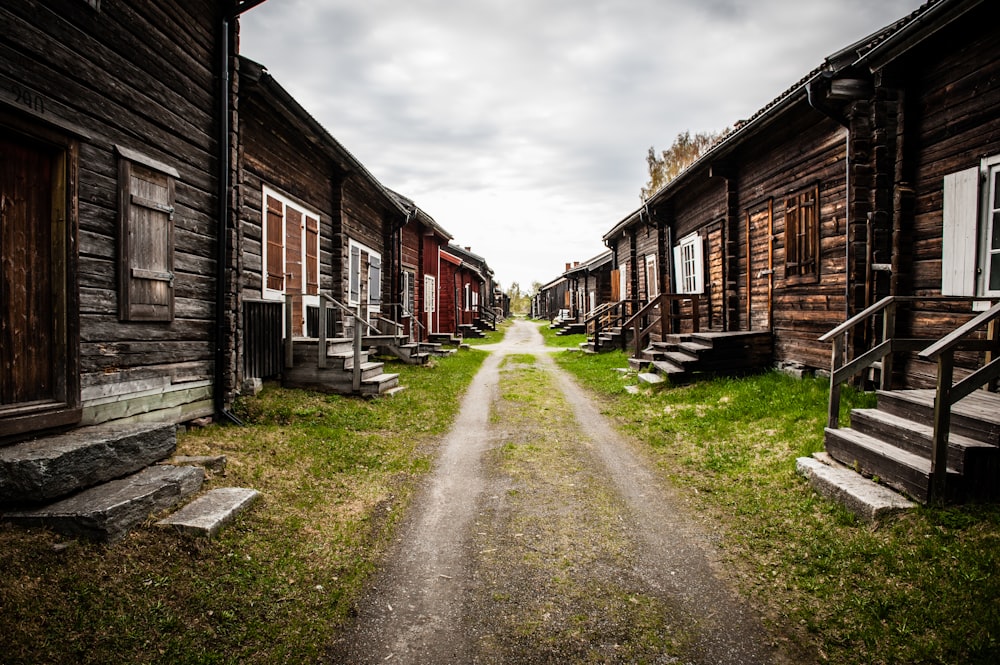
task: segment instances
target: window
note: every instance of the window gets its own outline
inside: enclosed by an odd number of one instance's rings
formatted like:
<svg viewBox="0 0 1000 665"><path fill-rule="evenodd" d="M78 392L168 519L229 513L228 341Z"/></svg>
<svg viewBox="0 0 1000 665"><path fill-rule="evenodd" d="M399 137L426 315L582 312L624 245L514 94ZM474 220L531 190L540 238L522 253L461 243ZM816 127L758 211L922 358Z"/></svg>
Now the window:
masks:
<svg viewBox="0 0 1000 665"><path fill-rule="evenodd" d="M381 255L368 247L353 240L349 240L349 305L365 304L377 308L381 302Z"/></svg>
<svg viewBox="0 0 1000 665"><path fill-rule="evenodd" d="M943 186L942 289L942 295L1000 297L1000 155L985 159L977 166L945 176Z"/></svg>
<svg viewBox="0 0 1000 665"><path fill-rule="evenodd" d="M414 272L405 269L401 274L401 304L403 316L411 316L415 309L415 301L414 286L415 276Z"/></svg>
<svg viewBox="0 0 1000 665"><path fill-rule="evenodd" d="M659 295L657 266L655 254L648 254L645 259L647 299L651 299Z"/></svg>
<svg viewBox="0 0 1000 665"><path fill-rule="evenodd" d="M698 234L692 234L680 240L679 244L673 249L675 266L675 273L677 292L683 294L699 294L703 292L703 240Z"/></svg>
<svg viewBox="0 0 1000 665"><path fill-rule="evenodd" d="M168 322L174 319L174 221L175 181L179 176L175 169L125 148L118 147L119 158L119 318L123 321L151 321Z"/></svg>
<svg viewBox="0 0 1000 665"><path fill-rule="evenodd" d="M424 290L423 294L424 298L424 312L429 314L436 312L436 300L435 277L431 275L425 275L424 280Z"/></svg>
<svg viewBox="0 0 1000 665"><path fill-rule="evenodd" d="M264 186L262 193L264 229L262 247L263 283L262 294L273 299L281 298L286 294L318 295L320 286L319 244L320 228L320 216L294 201Z"/></svg>
<svg viewBox="0 0 1000 665"><path fill-rule="evenodd" d="M818 187L815 186L797 195L785 200L785 277L808 276L819 277L819 218Z"/></svg>

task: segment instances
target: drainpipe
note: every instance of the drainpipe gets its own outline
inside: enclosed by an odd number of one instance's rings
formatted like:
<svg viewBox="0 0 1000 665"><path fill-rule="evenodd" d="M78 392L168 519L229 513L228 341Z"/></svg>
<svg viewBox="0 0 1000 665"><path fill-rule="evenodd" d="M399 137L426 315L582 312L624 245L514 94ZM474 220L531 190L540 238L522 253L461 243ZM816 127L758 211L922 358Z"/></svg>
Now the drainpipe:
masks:
<svg viewBox="0 0 1000 665"><path fill-rule="evenodd" d="M226 388L224 379L226 366L226 356L225 341L229 334L225 316L226 306L228 268L227 263L229 246L227 228L230 213L231 143L229 116L231 87L230 68L230 35L232 22L248 10L262 3L266 0L237 0L223 15L220 24L219 94L218 176L217 207L218 223L216 263L216 293L213 401L217 420L242 425L241 421L226 409Z"/></svg>

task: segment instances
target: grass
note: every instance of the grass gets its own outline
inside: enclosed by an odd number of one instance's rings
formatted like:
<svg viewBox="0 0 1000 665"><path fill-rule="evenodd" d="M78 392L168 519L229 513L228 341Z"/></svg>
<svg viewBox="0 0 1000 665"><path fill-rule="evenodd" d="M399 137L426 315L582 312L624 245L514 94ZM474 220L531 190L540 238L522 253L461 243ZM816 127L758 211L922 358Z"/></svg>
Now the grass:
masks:
<svg viewBox="0 0 1000 665"><path fill-rule="evenodd" d="M790 627L792 645L814 655L816 661L835 663L1000 663L1000 506L979 505L918 509L878 528L860 522L840 507L819 497L794 471L795 458L822 449L828 382L816 379L796 380L776 372L742 379L721 378L630 395L624 387L635 380L613 370L628 365L623 352L596 355L562 354L555 359L598 395L604 410L621 428L643 442L656 463L722 533L724 553L744 592L766 607L772 625ZM842 409L873 404L872 396L848 391Z"/></svg>
<svg viewBox="0 0 1000 665"><path fill-rule="evenodd" d="M4 554L0 578L0 640L3 663L241 663L314 662L330 639L332 629L344 622L365 577L373 570L391 528L408 504L415 481L428 470L433 443L452 423L462 393L486 355L467 350L426 367L394 366L407 390L390 399L366 400L269 387L257 398L239 401L237 411L250 425L244 428L208 427L180 436L179 454L226 454L229 461L226 478L212 478L207 486L248 486L262 491L263 499L213 541L193 540L149 527L111 546L81 542L65 547L64 539L43 530L23 531L0 527L0 549Z"/></svg>

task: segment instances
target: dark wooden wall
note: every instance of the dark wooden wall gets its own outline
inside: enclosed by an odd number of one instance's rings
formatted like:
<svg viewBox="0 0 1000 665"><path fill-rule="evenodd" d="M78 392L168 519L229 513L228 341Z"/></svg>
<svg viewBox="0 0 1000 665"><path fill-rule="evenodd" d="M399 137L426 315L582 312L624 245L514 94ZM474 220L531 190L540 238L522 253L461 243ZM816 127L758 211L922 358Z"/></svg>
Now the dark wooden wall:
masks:
<svg viewBox="0 0 1000 665"><path fill-rule="evenodd" d="M901 227L900 268L897 275L900 294L939 295L941 290L942 214L943 177L947 174L979 165L982 158L1000 154L1000 40L997 29L1000 19L1000 5L987 2L963 20L936 35L879 74L879 82L901 98L901 123L899 175L902 187L915 193L911 203L903 199L898 222ZM918 307L915 315L902 318L903 330L939 336L951 331L972 316L966 308L947 308L929 303ZM934 381L935 367L915 361L904 365L911 385L928 387Z"/></svg>
<svg viewBox="0 0 1000 665"><path fill-rule="evenodd" d="M81 387L84 423L124 418L144 418L178 422L214 413L212 401L216 223L216 103L218 4L209 0L102 0L98 9L77 0L59 0L45 3L11 0L0 7L4 36L0 43L1 105L31 122L75 125L86 136L79 143L79 199L78 272ZM115 145L130 149L177 169L174 250L175 319L171 322L124 323L118 320L117 251L118 175Z"/></svg>

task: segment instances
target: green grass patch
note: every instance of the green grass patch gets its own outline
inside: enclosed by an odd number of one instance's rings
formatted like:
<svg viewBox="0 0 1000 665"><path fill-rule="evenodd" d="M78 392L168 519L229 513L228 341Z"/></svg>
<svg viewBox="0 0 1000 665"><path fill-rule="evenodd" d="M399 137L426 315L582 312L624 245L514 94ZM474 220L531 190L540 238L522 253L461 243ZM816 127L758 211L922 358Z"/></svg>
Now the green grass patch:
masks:
<svg viewBox="0 0 1000 665"><path fill-rule="evenodd" d="M746 593L765 606L771 622L795 644L829 663L1000 663L1000 507L980 505L919 509L876 529L859 521L840 507L819 497L794 470L795 458L822 450L829 382L817 379L796 380L776 372L740 379L720 378L633 395L624 392L622 377L611 368L624 366L624 353L593 356L566 354L556 360L594 392L618 427L647 444L647 452L722 534L723 551ZM843 409L874 405L873 396L848 390L843 397Z"/></svg>
<svg viewBox="0 0 1000 665"><path fill-rule="evenodd" d="M336 627L346 620L353 602L409 501L416 480L428 470L435 444L456 416L460 397L485 357L483 352L464 351L424 367L393 365L407 389L394 397L370 400L269 387L259 397L240 400L235 409L250 424L246 427L208 427L179 437L179 454L227 454L227 476L211 478L206 486L250 486L262 492L262 500L213 541L193 540L152 528L141 529L111 546L79 542L67 548L53 547L66 539L45 531L0 528L0 549L5 555L0 577L0 623L5 663L238 663L317 662Z"/></svg>

